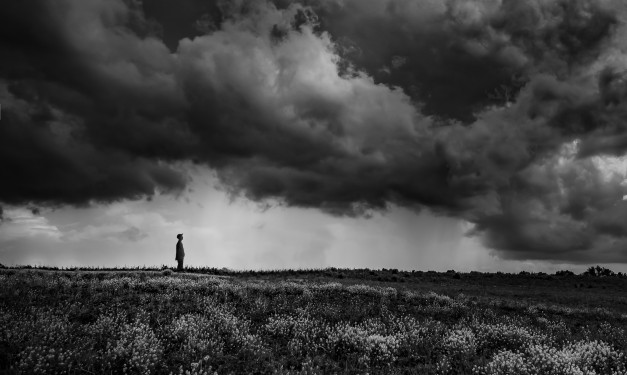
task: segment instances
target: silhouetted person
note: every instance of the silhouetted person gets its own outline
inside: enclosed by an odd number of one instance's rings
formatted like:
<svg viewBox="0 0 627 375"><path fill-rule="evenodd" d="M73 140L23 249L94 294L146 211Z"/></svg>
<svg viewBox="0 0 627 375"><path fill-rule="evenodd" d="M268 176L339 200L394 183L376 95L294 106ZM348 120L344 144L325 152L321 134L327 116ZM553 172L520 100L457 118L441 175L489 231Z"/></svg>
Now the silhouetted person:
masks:
<svg viewBox="0 0 627 375"><path fill-rule="evenodd" d="M175 259L176 261L177 259L178 263L177 271L181 272L183 269L184 256L185 256L183 244L182 242L183 238L183 234L179 234L177 235L178 241L176 245L176 255Z"/></svg>

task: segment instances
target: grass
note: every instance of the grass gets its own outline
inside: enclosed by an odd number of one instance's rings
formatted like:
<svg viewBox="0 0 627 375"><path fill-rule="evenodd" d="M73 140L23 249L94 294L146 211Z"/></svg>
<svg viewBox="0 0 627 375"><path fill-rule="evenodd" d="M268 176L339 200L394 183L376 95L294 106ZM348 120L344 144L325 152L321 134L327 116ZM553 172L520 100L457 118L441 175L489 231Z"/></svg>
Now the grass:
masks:
<svg viewBox="0 0 627 375"><path fill-rule="evenodd" d="M627 278L568 275L410 272L395 270L349 270L343 269L246 271L191 267L179 275L164 267L124 269L59 269L23 267L0 271L0 373L15 374L53 373L228 374L553 374L626 374L627 326Z"/></svg>

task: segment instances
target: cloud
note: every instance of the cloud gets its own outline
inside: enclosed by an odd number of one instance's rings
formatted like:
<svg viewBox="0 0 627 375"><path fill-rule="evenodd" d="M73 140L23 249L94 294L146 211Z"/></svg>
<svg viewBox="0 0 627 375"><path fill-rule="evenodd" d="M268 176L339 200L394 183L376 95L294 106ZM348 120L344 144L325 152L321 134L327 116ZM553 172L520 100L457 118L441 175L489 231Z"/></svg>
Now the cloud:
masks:
<svg viewBox="0 0 627 375"><path fill-rule="evenodd" d="M78 229L70 229L63 232L61 238L67 242L73 242L75 243L87 240L113 240L127 242L135 242L140 241L148 237L148 234L141 230L137 227L124 224L105 224L87 225Z"/></svg>
<svg viewBox="0 0 627 375"><path fill-rule="evenodd" d="M104 210L104 215L94 216L93 212L81 214L87 218L77 221L72 221L63 231L63 239L69 242L79 243L83 241L92 239L103 240L113 240L121 242L136 242L141 241L149 237L149 233L156 234L161 234L165 232L178 233L186 226L180 220L168 221L161 211L169 212L167 208L157 207L151 202L139 202L127 202L115 203L105 207L100 206L98 209ZM71 217L78 216L79 212L75 212ZM147 212L145 206L153 208Z"/></svg>
<svg viewBox="0 0 627 375"><path fill-rule="evenodd" d="M3 211L2 225L0 225L0 236L2 239L3 245L10 244L21 238L38 238L50 241L56 241L60 239L62 234L58 227L52 224L43 216L28 209L20 208L8 208Z"/></svg>
<svg viewBox="0 0 627 375"><path fill-rule="evenodd" d="M121 25L133 23L132 11L121 2L69 2L53 7L38 1L30 1L31 9L22 4L11 4L2 15L1 44L8 57L0 63L0 100L3 106L2 126L0 130L0 159L6 172L13 176L12 183L0 186L0 200L10 203L37 201L55 204L62 203L83 204L93 201L109 201L125 198L136 198L153 194L155 190L180 191L186 184L185 174L154 158L149 146L142 144L144 137L169 137L176 140L176 132L159 134L168 124L155 121L148 124L149 108L164 110L177 100L163 99L168 94L168 82L164 72L167 62L159 63L168 50L155 39L148 37L143 39ZM122 147L111 145L118 136ZM131 143L142 150L136 150L123 146ZM142 60L134 65L132 55ZM166 159L167 155L159 155L159 159Z"/></svg>
<svg viewBox="0 0 627 375"><path fill-rule="evenodd" d="M476 113L489 104L500 104L512 100L531 75L540 71L563 75L583 62L593 60L598 55L618 21L611 8L598 1L476 1L472 0L426 1L366 0L318 1L307 1L320 16L321 28L329 32L337 42L341 55L359 70L366 71L377 83L400 87L415 101L419 103L424 114L456 119L468 123L474 121Z"/></svg>
<svg viewBox="0 0 627 375"><path fill-rule="evenodd" d="M4 110L0 132L0 160L13 181L0 186L0 201L17 204L84 204L150 197L159 192L182 194L191 177L182 162L190 161L214 169L225 191L257 201L316 208L338 215L359 216L394 204L459 218L474 224L473 232L507 259L623 259L615 244L623 240L623 209L616 205L627 192L621 179L606 176L607 166L593 158L622 157L626 146L624 125L626 82L619 68L624 61L625 26L620 21L626 7L615 1L469 1L425 2L370 0L275 2L257 1L209 2L187 26L165 23L162 3L146 3L152 18L137 1L62 0L59 6L32 0L28 4L9 4L0 16L0 44L8 57L0 62L0 99ZM110 231L130 240L142 239L136 223ZM175 42L172 35L186 36Z"/></svg>

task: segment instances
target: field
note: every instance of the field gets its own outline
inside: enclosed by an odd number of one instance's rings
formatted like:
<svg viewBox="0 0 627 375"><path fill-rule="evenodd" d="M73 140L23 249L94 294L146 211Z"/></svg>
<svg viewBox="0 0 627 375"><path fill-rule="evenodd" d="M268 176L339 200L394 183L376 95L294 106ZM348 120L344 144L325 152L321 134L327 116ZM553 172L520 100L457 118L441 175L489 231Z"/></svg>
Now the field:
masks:
<svg viewBox="0 0 627 375"><path fill-rule="evenodd" d="M180 275L167 270L78 270L2 269L0 279L0 373L9 374L119 374L569 374L627 374L627 280L624 276L600 277L570 275L407 272L392 270L321 270L258 272L239 272L211 269L190 269Z"/></svg>

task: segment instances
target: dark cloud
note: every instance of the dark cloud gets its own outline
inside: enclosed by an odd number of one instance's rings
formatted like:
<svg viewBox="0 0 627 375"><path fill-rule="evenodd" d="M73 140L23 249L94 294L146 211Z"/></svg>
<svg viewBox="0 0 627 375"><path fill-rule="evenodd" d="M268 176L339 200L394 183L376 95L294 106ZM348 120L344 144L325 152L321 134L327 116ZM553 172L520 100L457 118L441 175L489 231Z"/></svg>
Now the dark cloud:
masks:
<svg viewBox="0 0 627 375"><path fill-rule="evenodd" d="M425 114L471 122L486 105L513 101L517 93L532 74L539 69L562 75L568 70L596 57L618 20L611 10L593 1L516 1L490 2L469 0L427 1L366 0L324 1L305 1L319 14L320 28L329 32L337 42L340 54L358 70L367 72L378 83L400 87L418 103ZM282 7L291 2L276 1Z"/></svg>
<svg viewBox="0 0 627 375"><path fill-rule="evenodd" d="M520 259L626 260L620 246L624 237L625 169L618 171L627 142L623 124L626 89L621 66L625 27L619 22L624 6L612 1L420 1L355 0L286 2L244 1L184 1L175 10L159 0L145 1L63 0L57 4L31 0L6 5L0 17L0 46L7 57L0 60L0 99L3 111L0 130L0 162L11 183L0 185L0 201L15 204L81 204L150 197L157 191L182 192L188 181L186 171L175 166L188 161L213 167L228 192L258 201L317 208L339 215L362 215L396 204L464 219L474 224L474 232L504 257ZM139 241L143 234L130 228L125 238Z"/></svg>
<svg viewBox="0 0 627 375"><path fill-rule="evenodd" d="M37 202L52 204L70 203L83 204L93 201L109 201L125 198L136 198L154 194L155 190L173 191L182 189L186 183L185 174L159 161L169 158L167 140L176 139L179 132L162 130L175 121L163 115L176 104L176 100L166 99L159 81L150 78L163 74L158 62L133 65L132 54L150 53L153 45L157 51L168 51L157 40L146 36L143 40L131 31L133 25L142 24L141 14L121 3L106 4L94 1L79 4L72 2L56 7L36 1L9 4L2 14L1 45L7 56L1 63L0 97L3 107L2 125L0 129L0 158L5 176L11 176L12 183L0 186L0 199L8 203ZM85 33L93 26L96 31L106 32L91 39ZM76 20L69 26L65 21Z"/></svg>
<svg viewBox="0 0 627 375"><path fill-rule="evenodd" d="M79 141L84 131L76 122L81 120L65 114L57 113L46 104L38 101L27 102L16 98L5 92L2 98L6 108L0 129L0 156L5 176L11 180L11 184L3 184L0 188L0 196L4 202L11 203L38 202L55 204L60 203L82 204L92 201L110 201L122 198L137 198L154 193L155 188L166 190L173 190L183 188L186 182L184 175L165 164L130 154L121 150L98 148L96 145Z"/></svg>
<svg viewBox="0 0 627 375"><path fill-rule="evenodd" d="M172 6L171 2L167 0L143 0L142 5L149 19L157 22L162 28L162 40L172 51L176 50L179 40L203 35L208 32L215 31L223 21L223 16L219 5L219 1L213 0L188 0L179 2L177 6Z"/></svg>

